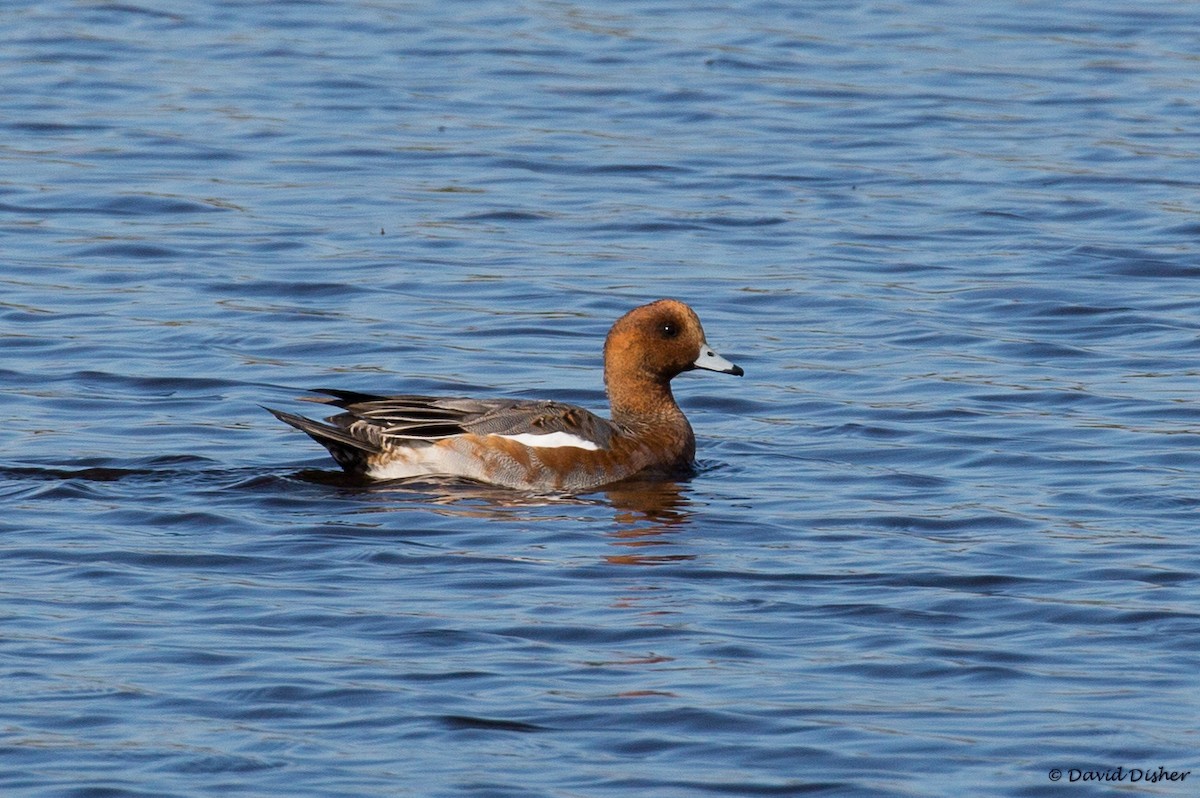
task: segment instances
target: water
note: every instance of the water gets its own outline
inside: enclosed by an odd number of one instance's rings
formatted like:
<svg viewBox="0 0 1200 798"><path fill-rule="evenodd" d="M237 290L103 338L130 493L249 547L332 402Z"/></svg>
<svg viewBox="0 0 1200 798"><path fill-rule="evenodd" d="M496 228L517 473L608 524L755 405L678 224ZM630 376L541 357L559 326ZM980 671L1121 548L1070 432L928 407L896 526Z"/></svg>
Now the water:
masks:
<svg viewBox="0 0 1200 798"><path fill-rule="evenodd" d="M1194 795L1196 779L1134 783L1128 769L1197 771L1200 572L1195 475L1200 467L1200 200L1200 3L918 3L226 2L126 3L13 0L0 13L0 337L1 450L0 789L5 796L887 796ZM453 485L359 486L338 478L322 449L264 413L312 387L562 399L604 410L598 348L611 321L634 305L663 295L693 303L715 348L747 370L746 378L683 374L675 391L697 430L701 470L694 478L551 501ZM1071 782L1072 772L1120 768L1122 783Z"/></svg>

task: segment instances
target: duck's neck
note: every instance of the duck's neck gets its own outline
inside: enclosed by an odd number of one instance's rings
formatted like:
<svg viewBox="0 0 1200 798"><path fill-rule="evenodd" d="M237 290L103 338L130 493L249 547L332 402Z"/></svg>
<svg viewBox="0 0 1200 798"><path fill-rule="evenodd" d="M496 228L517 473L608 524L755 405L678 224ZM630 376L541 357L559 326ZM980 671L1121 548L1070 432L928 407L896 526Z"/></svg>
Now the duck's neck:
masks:
<svg viewBox="0 0 1200 798"><path fill-rule="evenodd" d="M650 431L669 437L681 451L691 451L694 446L694 435L689 422L675 400L668 380L645 379L624 381L618 390L609 390L612 420L618 425L635 432Z"/></svg>
<svg viewBox="0 0 1200 798"><path fill-rule="evenodd" d="M648 436L657 442L655 459L672 468L688 468L695 457L695 438L691 425L675 401L668 382L643 380L624 383L619 391L610 391L611 414L613 422L637 438Z"/></svg>
<svg viewBox="0 0 1200 798"><path fill-rule="evenodd" d="M614 421L633 421L638 419L657 420L682 414L671 392L669 381L654 378L650 376L633 378L626 377L617 384L607 380L607 392Z"/></svg>

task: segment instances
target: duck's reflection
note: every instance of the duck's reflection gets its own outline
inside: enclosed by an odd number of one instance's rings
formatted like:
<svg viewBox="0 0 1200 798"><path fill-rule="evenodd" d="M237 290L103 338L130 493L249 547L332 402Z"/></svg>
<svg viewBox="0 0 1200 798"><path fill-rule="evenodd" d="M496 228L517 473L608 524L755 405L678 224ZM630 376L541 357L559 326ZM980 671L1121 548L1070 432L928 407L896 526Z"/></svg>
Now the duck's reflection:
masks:
<svg viewBox="0 0 1200 798"><path fill-rule="evenodd" d="M678 545L677 536L692 520L692 501L686 490L686 482L660 479L627 480L592 493L575 496L551 496L522 493L508 489L454 480L418 480L366 481L338 472L309 469L294 474L294 478L306 482L330 486L355 495L357 499L378 499L366 508L359 508L356 512L392 512L398 509L397 500L403 498L405 507L430 511L447 517L512 521L594 521L596 507L612 508L615 528L608 532L611 544L621 551L602 557L609 564L652 566L694 559L696 555L671 551L669 547ZM579 514L570 513L570 508L579 508Z"/></svg>
<svg viewBox="0 0 1200 798"><path fill-rule="evenodd" d="M617 527L612 533L613 545L632 550L606 556L604 560L610 564L652 566L694 559L696 555L670 551L666 547L677 546L676 536L689 522L691 515L689 498L685 493L683 483L667 480L628 480L610 487L605 493L611 506L618 511L614 517Z"/></svg>
<svg viewBox="0 0 1200 798"><path fill-rule="evenodd" d="M689 507L690 501L684 493L684 484L678 481L666 480L627 480L611 486L603 492L612 506L620 511L615 519L619 523L635 524L649 522L667 527L682 526L688 522L690 515Z"/></svg>

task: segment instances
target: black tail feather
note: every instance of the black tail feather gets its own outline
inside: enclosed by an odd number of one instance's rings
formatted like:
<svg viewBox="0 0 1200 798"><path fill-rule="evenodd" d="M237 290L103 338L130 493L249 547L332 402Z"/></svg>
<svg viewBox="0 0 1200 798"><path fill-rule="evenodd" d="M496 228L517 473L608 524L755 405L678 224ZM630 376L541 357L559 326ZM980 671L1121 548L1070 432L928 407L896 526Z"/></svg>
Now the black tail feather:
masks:
<svg viewBox="0 0 1200 798"><path fill-rule="evenodd" d="M361 473L366 470L368 463L368 456L382 451L378 445L370 441L361 439L344 429L312 420L305 417L263 406L266 410L282 421L304 432L326 448L343 469L352 473Z"/></svg>
<svg viewBox="0 0 1200 798"><path fill-rule="evenodd" d="M382 400L388 398L381 395L338 389L315 388L311 389L312 393L324 394L330 398L311 398L305 400L321 403L331 404L343 408L349 405Z"/></svg>

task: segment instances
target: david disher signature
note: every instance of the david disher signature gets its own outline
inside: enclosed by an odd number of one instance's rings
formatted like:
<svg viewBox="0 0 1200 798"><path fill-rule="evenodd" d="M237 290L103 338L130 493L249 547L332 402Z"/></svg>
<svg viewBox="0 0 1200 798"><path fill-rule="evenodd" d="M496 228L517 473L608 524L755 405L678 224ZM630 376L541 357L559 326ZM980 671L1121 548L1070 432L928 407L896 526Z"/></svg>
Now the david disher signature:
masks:
<svg viewBox="0 0 1200 798"><path fill-rule="evenodd" d="M1073 768L1065 770L1054 768L1049 771L1049 779L1054 782L1061 781L1065 775L1068 782L1126 782L1135 783L1182 782L1193 772L1189 770L1183 771L1169 770L1163 766L1153 769L1119 767L1114 769L1100 770L1088 770Z"/></svg>

